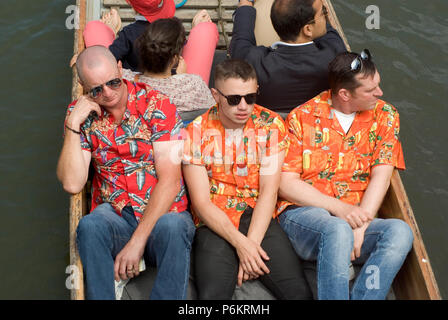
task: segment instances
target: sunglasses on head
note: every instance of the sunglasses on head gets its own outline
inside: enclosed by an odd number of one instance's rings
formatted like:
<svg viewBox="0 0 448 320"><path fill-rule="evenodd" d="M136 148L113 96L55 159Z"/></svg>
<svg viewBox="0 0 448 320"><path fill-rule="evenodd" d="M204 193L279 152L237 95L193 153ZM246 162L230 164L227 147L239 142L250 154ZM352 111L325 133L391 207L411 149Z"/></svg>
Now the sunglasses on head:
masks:
<svg viewBox="0 0 448 320"><path fill-rule="evenodd" d="M95 98L99 97L102 93L104 89L103 88L105 85L112 89L117 89L121 86L122 80L119 78L115 78L101 85L95 87L88 91L88 95L89 93L90 97Z"/></svg>
<svg viewBox="0 0 448 320"><path fill-rule="evenodd" d="M356 72L361 70L362 66L362 61L365 60L371 60L371 55L368 49L364 49L351 63L350 65L351 71L355 71Z"/></svg>
<svg viewBox="0 0 448 320"><path fill-rule="evenodd" d="M255 103L258 93L258 91L254 93L250 93L246 95L243 96L239 95L224 95L219 89L215 88L219 94L226 98L227 101L230 106L236 106L240 103L242 98L244 98L246 102L246 103L250 105Z"/></svg>

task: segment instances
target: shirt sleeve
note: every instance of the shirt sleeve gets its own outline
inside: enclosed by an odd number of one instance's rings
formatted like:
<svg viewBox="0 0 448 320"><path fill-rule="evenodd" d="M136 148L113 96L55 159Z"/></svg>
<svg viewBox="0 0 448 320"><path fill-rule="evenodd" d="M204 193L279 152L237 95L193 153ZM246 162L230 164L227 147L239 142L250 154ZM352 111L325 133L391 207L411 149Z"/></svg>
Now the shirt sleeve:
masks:
<svg viewBox="0 0 448 320"><path fill-rule="evenodd" d="M123 59L128 55L131 50L131 45L125 33L125 30L121 30L114 41L109 47L109 49L115 57L117 61L122 61L123 63Z"/></svg>
<svg viewBox="0 0 448 320"><path fill-rule="evenodd" d="M266 139L266 155L270 156L278 153L288 148L289 140L285 124L279 116L275 116L272 124L269 129Z"/></svg>
<svg viewBox="0 0 448 320"><path fill-rule="evenodd" d="M242 59L246 59L249 53L250 49L256 47L256 41L254 32L256 16L256 9L250 6L244 6L237 8L234 14L234 22L232 38L230 45L230 52L232 58Z"/></svg>
<svg viewBox="0 0 448 320"><path fill-rule="evenodd" d="M303 150L302 146L303 136L300 122L298 118L298 112L291 112L286 121L286 126L288 130L289 140L289 145L285 157L284 163L282 169L283 172L295 172L301 174L303 173Z"/></svg>
<svg viewBox="0 0 448 320"><path fill-rule="evenodd" d="M381 108L380 115L377 119L377 130L374 132L370 132L371 139L376 139L376 143L374 148L371 166L373 167L380 164L385 164L392 165L398 169L405 169L404 157L402 147L399 139L400 123L398 111L392 106L385 103Z"/></svg>

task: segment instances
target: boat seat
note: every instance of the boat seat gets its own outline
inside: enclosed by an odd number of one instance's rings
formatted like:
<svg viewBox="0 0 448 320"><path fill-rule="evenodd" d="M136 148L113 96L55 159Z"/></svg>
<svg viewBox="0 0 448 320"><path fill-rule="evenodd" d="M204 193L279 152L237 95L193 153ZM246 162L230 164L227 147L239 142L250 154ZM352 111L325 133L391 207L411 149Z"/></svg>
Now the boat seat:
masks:
<svg viewBox="0 0 448 320"><path fill-rule="evenodd" d="M150 291L155 279L157 271L155 267L146 267L148 268L137 277L130 280L123 290L122 300L149 300ZM276 300L275 296L262 284L260 280L251 280L242 283L244 284L240 287L236 286L231 300ZM317 285L316 262L302 261L303 266L306 279L311 290L314 299L317 299ZM195 286L193 273L191 271L187 293L187 300L197 300L197 291ZM387 295L386 300L395 300L396 298L392 288ZM362 265L354 265L354 270L356 277L361 269ZM354 280L350 280L350 288L353 284Z"/></svg>

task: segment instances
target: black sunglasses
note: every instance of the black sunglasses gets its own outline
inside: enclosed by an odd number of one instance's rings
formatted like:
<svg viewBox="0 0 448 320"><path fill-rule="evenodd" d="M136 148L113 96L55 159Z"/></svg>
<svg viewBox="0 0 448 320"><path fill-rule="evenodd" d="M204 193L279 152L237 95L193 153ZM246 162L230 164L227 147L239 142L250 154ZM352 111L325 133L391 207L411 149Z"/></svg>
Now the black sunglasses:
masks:
<svg viewBox="0 0 448 320"><path fill-rule="evenodd" d="M105 85L112 89L118 89L121 85L122 81L120 78L116 78L109 81L104 84L97 86L88 91L88 95L89 93L90 97L95 98L99 97L103 91L103 88Z"/></svg>
<svg viewBox="0 0 448 320"><path fill-rule="evenodd" d="M246 103L250 105L255 103L258 93L258 89L257 92L248 94L243 96L239 95L229 95L227 96L222 93L219 89L215 88L219 94L226 98L227 101L230 106L237 106L240 102L242 98L244 98L246 102Z"/></svg>
<svg viewBox="0 0 448 320"><path fill-rule="evenodd" d="M351 71L353 71L357 72L361 70L362 66L363 60L368 60L370 61L372 56L371 55L368 49L364 49L351 63L350 65Z"/></svg>

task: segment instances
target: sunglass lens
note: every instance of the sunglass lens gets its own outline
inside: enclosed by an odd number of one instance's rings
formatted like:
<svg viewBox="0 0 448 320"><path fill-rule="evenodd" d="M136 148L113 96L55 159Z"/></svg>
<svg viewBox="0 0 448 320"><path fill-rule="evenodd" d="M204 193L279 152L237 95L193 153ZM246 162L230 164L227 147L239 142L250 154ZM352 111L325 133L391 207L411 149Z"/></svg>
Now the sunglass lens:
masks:
<svg viewBox="0 0 448 320"><path fill-rule="evenodd" d="M229 95L231 96L227 96L227 100L229 105L231 106L235 106L239 104L241 100L242 96L238 95Z"/></svg>
<svg viewBox="0 0 448 320"><path fill-rule="evenodd" d="M249 94L245 96L246 103L249 104L254 104L256 102L257 94L255 93L251 93L253 94Z"/></svg>
<svg viewBox="0 0 448 320"><path fill-rule="evenodd" d="M360 63L361 63L359 59L357 58L353 60L351 64L351 70L354 71L358 70L359 66L360 68Z"/></svg>
<svg viewBox="0 0 448 320"><path fill-rule="evenodd" d="M366 59L370 59L371 57L371 55L368 49L364 49L361 53L360 55L361 59L366 60Z"/></svg>
<svg viewBox="0 0 448 320"><path fill-rule="evenodd" d="M106 83L106 85L112 88L118 88L121 84L121 79L117 78L112 80L111 80Z"/></svg>
<svg viewBox="0 0 448 320"><path fill-rule="evenodd" d="M90 94L92 98L97 98L101 93L103 91L102 86L97 86L99 87L96 87L92 89L91 88Z"/></svg>

